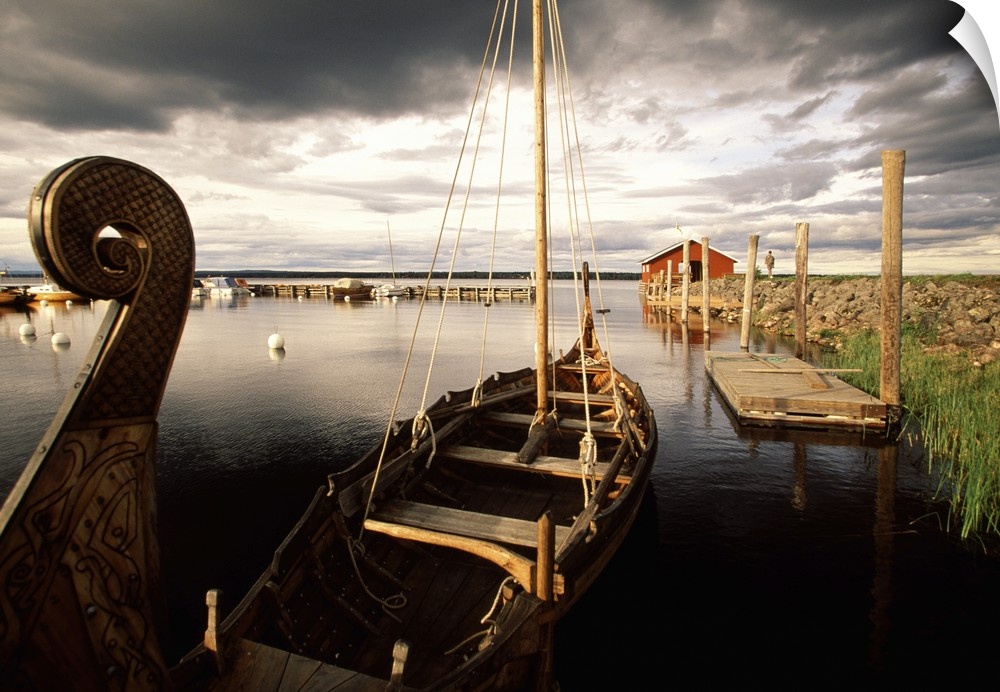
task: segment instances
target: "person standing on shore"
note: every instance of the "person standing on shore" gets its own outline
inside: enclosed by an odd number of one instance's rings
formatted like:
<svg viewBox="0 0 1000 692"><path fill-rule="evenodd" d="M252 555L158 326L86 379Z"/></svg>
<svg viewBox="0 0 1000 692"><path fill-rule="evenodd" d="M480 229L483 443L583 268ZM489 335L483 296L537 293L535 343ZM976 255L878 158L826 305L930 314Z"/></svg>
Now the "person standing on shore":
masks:
<svg viewBox="0 0 1000 692"><path fill-rule="evenodd" d="M764 261L767 272L769 278L772 278L773 274L773 270L775 258L774 257L771 250L768 250L767 254Z"/></svg>

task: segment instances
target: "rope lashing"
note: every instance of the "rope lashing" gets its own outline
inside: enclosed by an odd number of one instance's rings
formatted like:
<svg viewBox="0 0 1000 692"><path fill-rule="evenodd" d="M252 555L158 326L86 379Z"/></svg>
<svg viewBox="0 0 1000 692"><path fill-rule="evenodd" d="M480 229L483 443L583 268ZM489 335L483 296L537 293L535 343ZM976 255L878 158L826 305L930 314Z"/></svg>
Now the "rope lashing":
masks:
<svg viewBox="0 0 1000 692"><path fill-rule="evenodd" d="M596 440L591 432L585 433L580 442L580 460L585 500L585 505L589 503L591 494L593 490L592 486L596 479L597 449Z"/></svg>
<svg viewBox="0 0 1000 692"><path fill-rule="evenodd" d="M473 408L479 408L482 397L482 377L480 376L477 380L472 392L470 399L470 406Z"/></svg>
<svg viewBox="0 0 1000 692"><path fill-rule="evenodd" d="M616 418L613 425L613 429L617 432L621 432L621 425L626 414L626 406L621 394L616 386L613 390L614 409Z"/></svg>
<svg viewBox="0 0 1000 692"><path fill-rule="evenodd" d="M415 451L420 442L429 435L431 440L431 451L427 460L426 466L428 469L436 453L436 437L431 420L426 414L425 410L421 409L416 415L413 420L411 450Z"/></svg>
<svg viewBox="0 0 1000 692"><path fill-rule="evenodd" d="M489 624L486 629L478 631L467 637L450 649L445 652L448 655L454 654L463 648L472 641L478 638L482 639L477 648L482 651L491 641L496 629L496 622L491 619L501 602L501 598L504 587L509 583L517 583L513 577L508 576L501 583L498 589L495 597L490 609L480 620L481 624Z"/></svg>

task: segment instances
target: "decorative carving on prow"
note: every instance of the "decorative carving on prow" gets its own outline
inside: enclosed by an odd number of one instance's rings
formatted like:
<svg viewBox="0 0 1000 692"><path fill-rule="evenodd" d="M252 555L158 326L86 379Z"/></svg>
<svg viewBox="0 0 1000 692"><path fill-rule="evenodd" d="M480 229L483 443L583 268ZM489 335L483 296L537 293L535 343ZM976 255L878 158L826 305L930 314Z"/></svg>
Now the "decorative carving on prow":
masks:
<svg viewBox="0 0 1000 692"><path fill-rule="evenodd" d="M159 641L165 614L160 580L154 483L157 413L189 307L194 268L194 239L187 213L175 192L160 177L135 164L105 156L74 160L52 172L36 186L29 204L28 219L36 256L53 281L87 298L110 300L106 316L72 388L0 512L0 688L49 689L156 689L170 687Z"/></svg>

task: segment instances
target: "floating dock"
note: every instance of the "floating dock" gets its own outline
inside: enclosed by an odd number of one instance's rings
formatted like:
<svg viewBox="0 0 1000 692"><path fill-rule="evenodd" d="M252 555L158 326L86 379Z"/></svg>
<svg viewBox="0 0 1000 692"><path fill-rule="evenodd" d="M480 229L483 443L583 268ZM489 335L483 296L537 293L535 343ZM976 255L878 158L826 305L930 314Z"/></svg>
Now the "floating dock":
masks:
<svg viewBox="0 0 1000 692"><path fill-rule="evenodd" d="M743 352L729 353L705 351L706 371L741 425L856 430L885 430L887 426L887 407L885 403L837 378L834 370L817 368L797 358L767 354Z"/></svg>

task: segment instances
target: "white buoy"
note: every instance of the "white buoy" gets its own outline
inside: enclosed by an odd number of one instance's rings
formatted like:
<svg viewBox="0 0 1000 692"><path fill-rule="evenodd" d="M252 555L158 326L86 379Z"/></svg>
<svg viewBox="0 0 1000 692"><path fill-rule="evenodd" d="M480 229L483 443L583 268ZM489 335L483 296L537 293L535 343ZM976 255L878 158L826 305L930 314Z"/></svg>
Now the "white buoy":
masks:
<svg viewBox="0 0 1000 692"><path fill-rule="evenodd" d="M34 336L36 333L35 326L29 323L25 323L20 326L19 331L20 336Z"/></svg>
<svg viewBox="0 0 1000 692"><path fill-rule="evenodd" d="M69 344L70 340L69 336L64 333L58 332L53 334L51 338L51 342L53 345L60 344Z"/></svg>
<svg viewBox="0 0 1000 692"><path fill-rule="evenodd" d="M66 300L65 303L67 307L72 307L73 305L73 301L71 300Z"/></svg>
<svg viewBox="0 0 1000 692"><path fill-rule="evenodd" d="M39 304L43 307L48 306L48 302L46 299L42 299Z"/></svg>
<svg viewBox="0 0 1000 692"><path fill-rule="evenodd" d="M345 302L349 302L351 301L351 297L349 296L345 296L344 298Z"/></svg>
<svg viewBox="0 0 1000 692"><path fill-rule="evenodd" d="M301 295L300 294L297 298L298 301L301 302L303 301L304 297Z"/></svg>
<svg viewBox="0 0 1000 692"><path fill-rule="evenodd" d="M268 339L268 347L271 349L283 349L284 347L285 341L282 335L281 336L276 330L275 333L271 334Z"/></svg>

